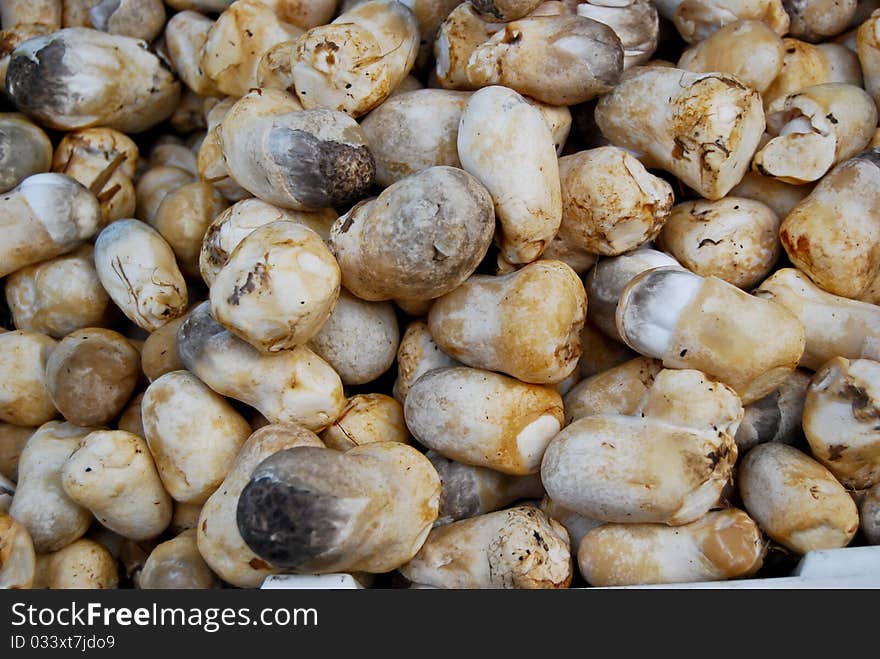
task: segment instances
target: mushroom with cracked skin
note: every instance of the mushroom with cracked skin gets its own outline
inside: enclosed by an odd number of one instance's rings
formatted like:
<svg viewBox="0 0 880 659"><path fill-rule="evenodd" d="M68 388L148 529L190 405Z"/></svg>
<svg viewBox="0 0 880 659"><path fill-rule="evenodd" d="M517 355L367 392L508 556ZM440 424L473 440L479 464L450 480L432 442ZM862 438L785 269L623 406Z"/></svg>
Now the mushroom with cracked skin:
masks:
<svg viewBox="0 0 880 659"><path fill-rule="evenodd" d="M572 577L571 557L567 532L560 523L547 517L540 509L530 506L521 506L474 517L435 528L428 537L418 554L408 563L400 568L401 574L416 585L440 588L462 588L545 589L568 588ZM456 555L456 560L450 562L449 555Z"/></svg>
<svg viewBox="0 0 880 659"><path fill-rule="evenodd" d="M281 220L256 229L240 242L215 278L210 289L212 315L231 332L264 353L273 353L303 345L316 336L332 313L340 292L341 273L335 259L318 234L304 225Z"/></svg>
<svg viewBox="0 0 880 659"><path fill-rule="evenodd" d="M360 445L377 442L398 442L410 445L411 440L404 416L403 406L393 398L382 394L360 394L350 398L345 408L333 424L323 431L320 436L326 447L342 451L346 451Z"/></svg>
<svg viewBox="0 0 880 659"><path fill-rule="evenodd" d="M633 69L609 94L601 98L595 111L595 119L603 135L619 147L633 149L645 155L645 164L667 170L707 199L716 200L725 196L743 177L764 131L765 123L760 94L745 85L734 76L723 73L694 73L668 67L645 66Z"/></svg>
<svg viewBox="0 0 880 659"><path fill-rule="evenodd" d="M293 54L292 76L298 99L308 109L325 108L346 113L352 117L359 117L382 103L409 73L415 63L419 47L419 27L413 12L403 3L392 0L371 0L344 12L329 24L313 28L300 37Z"/></svg>
<svg viewBox="0 0 880 659"><path fill-rule="evenodd" d="M857 490L869 488L880 482L880 374L880 362L866 359L847 359L837 356L817 370L807 391L803 412L803 429L813 455L845 486Z"/></svg>
<svg viewBox="0 0 880 659"><path fill-rule="evenodd" d="M843 83L827 83L802 89L785 97L776 98L767 108L767 128L773 137L755 153L752 166L755 171L796 185L818 180L836 164L855 155L868 146L877 124L878 113L872 98L860 87Z"/></svg>
<svg viewBox="0 0 880 659"><path fill-rule="evenodd" d="M173 250L157 231L145 223L134 219L126 219L109 224L99 235L96 241L94 254L97 273L101 283L113 301L133 323L142 328L151 331L184 314L188 304L188 295L185 280L178 267Z"/></svg>

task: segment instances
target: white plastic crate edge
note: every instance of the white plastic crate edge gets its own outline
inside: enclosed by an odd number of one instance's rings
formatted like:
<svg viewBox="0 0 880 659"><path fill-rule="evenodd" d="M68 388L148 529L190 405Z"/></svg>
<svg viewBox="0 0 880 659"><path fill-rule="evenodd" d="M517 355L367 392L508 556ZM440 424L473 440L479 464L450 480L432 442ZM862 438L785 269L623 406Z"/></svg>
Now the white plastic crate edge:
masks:
<svg viewBox="0 0 880 659"><path fill-rule="evenodd" d="M873 546L808 552L801 560L791 577L686 583L649 586L620 587L626 589L827 589L880 588L880 546ZM326 575L276 575L268 577L262 585L262 589L363 589L362 585L349 574L330 574Z"/></svg>
<svg viewBox="0 0 880 659"><path fill-rule="evenodd" d="M343 573L334 573L322 575L273 575L266 578L261 586L261 589L277 589L320 590L327 589L344 590L361 589L365 588L352 575Z"/></svg>

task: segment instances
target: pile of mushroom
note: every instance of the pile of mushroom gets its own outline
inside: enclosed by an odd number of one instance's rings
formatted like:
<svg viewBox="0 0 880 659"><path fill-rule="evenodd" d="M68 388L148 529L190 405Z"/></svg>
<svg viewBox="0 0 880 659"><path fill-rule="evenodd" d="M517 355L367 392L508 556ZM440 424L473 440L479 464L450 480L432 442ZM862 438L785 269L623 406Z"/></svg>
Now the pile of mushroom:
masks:
<svg viewBox="0 0 880 659"><path fill-rule="evenodd" d="M560 0L149 0L10 0L0 5L0 287L0 588L257 588L269 575L348 573L370 587L469 588L554 588L659 584L780 576L806 552L880 542L880 2L801 0Z"/></svg>

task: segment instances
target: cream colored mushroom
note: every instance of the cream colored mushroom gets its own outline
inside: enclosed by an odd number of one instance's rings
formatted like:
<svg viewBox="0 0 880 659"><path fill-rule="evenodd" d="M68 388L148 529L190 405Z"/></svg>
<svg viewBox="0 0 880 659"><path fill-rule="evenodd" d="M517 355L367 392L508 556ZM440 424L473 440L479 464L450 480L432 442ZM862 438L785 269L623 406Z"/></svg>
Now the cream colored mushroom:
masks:
<svg viewBox="0 0 880 659"><path fill-rule="evenodd" d="M570 547L575 548L579 547L583 536L592 529L605 524L604 522L580 515L558 504L549 497L545 495L540 502L540 508L547 516L563 525L566 529L568 533Z"/></svg>
<svg viewBox="0 0 880 659"><path fill-rule="evenodd" d="M43 24L53 31L61 28L62 10L62 0L6 0L0 8L0 21L4 30L10 29L20 24Z"/></svg>
<svg viewBox="0 0 880 659"><path fill-rule="evenodd" d="M5 375L0 381L0 421L22 426L37 426L53 419L58 413L51 397L46 376L46 365L57 344L52 338L40 333L20 330L0 333L0 369Z"/></svg>
<svg viewBox="0 0 880 659"><path fill-rule="evenodd" d="M252 434L242 447L220 488L215 491L204 505L200 514L197 527L198 551L213 571L226 582L241 588L258 588L267 576L281 571L255 554L247 545L239 532L236 515L239 498L256 467L267 458L280 451L298 446L324 447L322 443L315 434L297 425L279 424L266 426Z"/></svg>
<svg viewBox="0 0 880 659"><path fill-rule="evenodd" d="M273 423L299 423L312 430L320 430L331 424L340 414L346 403L340 378L330 366L310 350L302 346L270 355L261 353L223 328L210 314L209 303L205 302L194 308L178 331L178 353L184 366L217 393L239 400L255 408Z"/></svg>
<svg viewBox="0 0 880 659"><path fill-rule="evenodd" d="M54 589L117 589L119 577L116 561L106 548L91 540L83 538L47 555L39 557L35 582L35 587Z"/></svg>
<svg viewBox="0 0 880 659"><path fill-rule="evenodd" d="M624 54L624 69L647 62L652 56L658 45L659 25L657 9L650 0L593 0L586 2L578 2L576 9L578 15L587 17L610 26L620 39Z"/></svg>
<svg viewBox="0 0 880 659"><path fill-rule="evenodd" d="M200 276L199 258L205 233L208 227L215 218L228 207L228 203L214 187L204 182L186 184L165 196L150 224L159 232L175 253L178 264L184 274L193 277Z"/></svg>
<svg viewBox="0 0 880 659"><path fill-rule="evenodd" d="M550 105L572 105L585 102L609 91L619 82L624 63L624 52L620 40L611 27L587 17L576 15L528 17L505 24L487 40L481 43L469 54L466 72L468 88L477 88L492 85L503 85Z"/></svg>
<svg viewBox="0 0 880 659"><path fill-rule="evenodd" d="M120 416L117 426L118 429L134 434L145 439L145 434L142 421L141 406L144 393L140 393L131 400L129 404Z"/></svg>
<svg viewBox="0 0 880 659"><path fill-rule="evenodd" d="M657 244L689 270L703 276L715 276L745 290L751 289L768 275L777 261L781 250L779 242L779 218L766 204L748 199L729 196L717 201L692 201L677 205L660 233Z"/></svg>
<svg viewBox="0 0 880 659"><path fill-rule="evenodd" d="M142 403L142 419L147 442L166 490L175 500L187 503L204 503L220 485L228 473L238 452L250 433L250 425L234 409L230 404L187 371L174 371L160 377L147 388Z"/></svg>
<svg viewBox="0 0 880 659"><path fill-rule="evenodd" d="M757 172L749 171L737 185L730 191L729 196L749 199L760 202L773 210L780 219L786 217L797 204L812 191L813 186L809 184L799 185L792 185L771 177L765 176Z"/></svg>
<svg viewBox="0 0 880 659"><path fill-rule="evenodd" d="M36 118L48 127L63 131L100 125L126 132L141 132L166 119L173 113L180 96L180 85L158 57L148 50L144 42L129 37L113 35L85 28L68 28L24 42L13 52L7 73L7 92L20 110Z"/></svg>
<svg viewBox="0 0 880 659"><path fill-rule="evenodd" d="M33 584L36 566L36 558L32 541L25 527L15 519L4 512L0 512L0 589L30 589Z"/></svg>
<svg viewBox="0 0 880 659"><path fill-rule="evenodd" d="M156 547L149 555L138 578L138 588L143 589L207 589L219 587L219 581L199 553L197 548L196 533L194 529L182 533Z"/></svg>
<svg viewBox="0 0 880 659"><path fill-rule="evenodd" d="M462 170L449 167L431 167L408 177L385 189L376 199L363 202L338 219L331 229L330 246L340 266L343 286L357 297L370 301L394 299L425 300L436 298L455 289L474 272L489 248L495 226L492 200L486 188L473 176Z"/></svg>
<svg viewBox="0 0 880 659"><path fill-rule="evenodd" d="M734 75L741 81L759 92L765 91L773 82L782 70L785 46L779 34L766 23L759 20L746 20L728 24L685 51L678 61L678 68L699 73L718 71Z"/></svg>
<svg viewBox="0 0 880 659"><path fill-rule="evenodd" d="M102 231L95 244L95 265L101 284L116 304L130 320L143 329L152 331L185 313L188 303L186 284L176 262L174 252L161 235L147 224L134 219L116 221Z"/></svg>
<svg viewBox="0 0 880 659"><path fill-rule="evenodd" d="M658 268L641 274L626 287L617 308L617 327L625 342L641 354L661 359L667 368L694 368L732 387L741 397L744 405L759 399L776 389L795 367L804 352L805 340L804 328L796 316L778 303L752 296L715 277L703 278L687 271L668 268Z"/></svg>
<svg viewBox="0 0 880 659"><path fill-rule="evenodd" d="M369 114L361 123L376 162L376 181L379 185L388 186L410 175L429 167L443 165L461 168L457 145L460 119L471 93L437 89L420 89L391 97Z"/></svg>
<svg viewBox="0 0 880 659"><path fill-rule="evenodd" d="M89 15L92 26L96 29L111 34L131 37L149 42L153 41L165 29L166 15L164 3L160 0L100 0L89 11Z"/></svg>
<svg viewBox="0 0 880 659"><path fill-rule="evenodd" d="M459 362L443 352L434 340L426 323L421 321L414 321L408 325L400 343L397 353L397 363L398 373L393 388L394 397L403 404L412 385L423 375L433 369L460 366Z"/></svg>
<svg viewBox="0 0 880 659"><path fill-rule="evenodd" d="M230 331L264 353L273 353L303 345L316 336L331 314L339 296L341 273L335 259L318 235L309 228L293 222L280 221L256 229L237 246L211 285L210 298L213 317Z"/></svg>
<svg viewBox="0 0 880 659"><path fill-rule="evenodd" d="M94 265L93 248L89 245L84 245L74 252L30 266L22 268L9 276L6 282L6 298L16 327L23 330L38 332L59 339L78 329L103 325L113 313L109 297L101 285Z"/></svg>
<svg viewBox="0 0 880 659"><path fill-rule="evenodd" d="M206 230L199 258L199 265L203 279L210 287L220 270L227 262L230 255L242 240L258 228L281 220L303 224L317 233L325 240L329 237L330 226L338 217L331 208L313 212L282 209L257 199L245 199L235 204L218 215Z"/></svg>
<svg viewBox="0 0 880 659"><path fill-rule="evenodd" d="M16 425L0 422L0 475L16 483L18 476L18 465L21 453L27 441L37 428Z"/></svg>
<svg viewBox="0 0 880 659"><path fill-rule="evenodd" d="M512 475L537 474L546 447L563 426L562 397L552 388L526 384L505 376L477 369L458 367L430 371L418 379L409 390L404 409L407 425L418 442L446 457L468 465L484 467Z"/></svg>
<svg viewBox="0 0 880 659"><path fill-rule="evenodd" d="M46 363L46 384L55 406L69 422L82 426L101 426L107 424L121 413L132 395L140 375L140 361L138 351L120 333L101 328L89 328L70 333L53 350Z"/></svg>
<svg viewBox="0 0 880 659"><path fill-rule="evenodd" d="M428 459L412 447L396 442L378 442L356 447L344 453L332 449L303 446L281 450L261 462L242 491L237 503L237 524L243 539L255 553L270 564L297 573L320 573L351 571L382 573L398 568L412 559L422 546L437 518L441 485L439 477Z"/></svg>
<svg viewBox="0 0 880 659"><path fill-rule="evenodd" d="M791 36L813 42L826 40L845 31L855 15L857 6L857 0L782 0L791 20L789 32Z"/></svg>
<svg viewBox="0 0 880 659"><path fill-rule="evenodd" d="M803 89L793 94L776 99L768 107L767 122L769 131L776 135L755 154L752 167L761 174L773 176L794 184L816 181L836 164L855 155L869 144L877 123L877 109L871 97L859 87L843 83L828 83Z"/></svg>
<svg viewBox="0 0 880 659"><path fill-rule="evenodd" d="M220 143L228 171L238 184L263 200L278 206L300 210L313 210L350 203L363 195L372 182L376 167L364 132L352 118L340 112L326 109L303 110L295 98L283 91L267 89L254 91L238 101L223 118L220 133Z"/></svg>
<svg viewBox="0 0 880 659"><path fill-rule="evenodd" d="M168 528L172 533L179 534L191 529L195 530L198 526L198 520L204 504L193 504L177 502L173 502L173 514L170 524Z"/></svg>
<svg viewBox="0 0 880 659"><path fill-rule="evenodd" d="M406 444L411 443L409 431L406 424L402 405L391 397L381 394L360 394L350 398L345 408L333 424L321 433L321 438L327 447L342 451L346 451L357 446L377 442L398 442Z"/></svg>
<svg viewBox="0 0 880 659"><path fill-rule="evenodd" d="M45 132L38 126L20 113L0 113L0 193L5 193L19 185L23 180L32 175L49 171L52 160L52 144Z"/></svg>
<svg viewBox="0 0 880 659"><path fill-rule="evenodd" d="M834 357L838 356L850 359L862 358L880 360L880 307L870 304L834 295L819 288L801 271L789 268L779 270L761 284L754 294L782 305L799 318L806 331L806 348L800 360L800 366L815 370Z"/></svg>
<svg viewBox="0 0 880 659"><path fill-rule="evenodd" d="M836 357L821 367L815 374L807 392L803 412L803 429L813 455L846 486L853 489L866 489L880 482L880 430L877 426L880 419L880 362L863 359L848 360L842 357Z"/></svg>
<svg viewBox="0 0 880 659"><path fill-rule="evenodd" d="M201 63L202 52L215 21L195 11L186 10L173 15L166 24L164 34L169 55L175 71L185 85L200 96L220 95L215 84L202 68Z"/></svg>
<svg viewBox="0 0 880 659"><path fill-rule="evenodd" d="M792 551L799 553L815 550L840 548L848 545L859 526L858 511L852 499L844 488L825 467L794 448L780 443L768 443L754 447L743 459L738 468L739 491L748 513L768 536Z"/></svg>
<svg viewBox="0 0 880 659"><path fill-rule="evenodd" d="M566 529L535 507L522 506L486 514L438 527L432 531L421 550L410 562L400 568L401 574L415 584L441 588L546 589L567 588L571 580L571 557Z"/></svg>
<svg viewBox="0 0 880 659"><path fill-rule="evenodd" d="M162 203L167 196L178 189L194 181L195 177L188 171L172 166L160 165L149 169L138 179L136 190L136 198L137 202L135 217L145 222L150 223L154 222L157 213Z"/></svg>
<svg viewBox="0 0 880 659"><path fill-rule="evenodd" d="M673 22L683 38L690 43L702 41L724 26L739 20L758 20L764 22L779 35L787 34L790 26L790 19L784 7L784 0L656 0L655 3L661 16Z"/></svg>
<svg viewBox="0 0 880 659"><path fill-rule="evenodd" d="M707 199L716 200L725 196L743 177L765 127L760 95L728 73L693 73L666 67L641 67L634 70L609 94L601 99L596 109L595 119L604 136L620 147L633 149L646 155L646 164L668 170Z"/></svg>
<svg viewBox="0 0 880 659"><path fill-rule="evenodd" d="M562 220L556 240L594 254L613 256L635 249L656 237L669 217L674 198L672 188L667 182L649 173L637 159L625 151L615 147L599 147L559 159L559 170L562 192Z"/></svg>
<svg viewBox="0 0 880 659"><path fill-rule="evenodd" d="M765 109L778 99L808 87L821 84L838 82L862 86L862 74L857 55L845 47L835 43L812 44L792 38L784 38L783 68L771 85L762 94Z"/></svg>
<svg viewBox="0 0 880 659"><path fill-rule="evenodd" d="M78 449L66 460L61 471L61 482L65 492L71 499L91 511L104 526L124 537L137 541L149 539L160 535L170 523L172 512L171 499L164 488L145 440L137 435L123 431L96 431L83 438Z"/></svg>
<svg viewBox="0 0 880 659"><path fill-rule="evenodd" d="M213 98L205 102L206 114L205 118L207 133L198 150L197 165L199 179L209 183L218 189L228 201L238 201L252 196L250 192L241 187L231 176L224 158L220 137L220 127L223 119L237 99L227 98L218 102Z"/></svg>
<svg viewBox="0 0 880 659"><path fill-rule="evenodd" d="M371 0L346 11L329 24L313 28L299 38L293 57L293 79L299 101L308 109L327 108L358 117L381 104L410 72L417 57L419 45L419 28L413 12L402 3L391 0Z"/></svg>
<svg viewBox="0 0 880 659"><path fill-rule="evenodd" d="M700 518L716 504L730 476L737 453L733 439L729 434L709 428L686 427L648 416L644 418L618 415L587 416L570 424L549 443L541 468L542 480L549 496L556 502L581 515L608 522L686 524Z"/></svg>
<svg viewBox="0 0 880 659"><path fill-rule="evenodd" d="M540 260L508 275L498 277L475 275L451 293L439 299L431 309L428 320L431 334L442 350L452 357L471 367L500 371L526 382L550 384L562 381L574 370L581 353L580 333L586 316L587 300L583 285L574 271L561 262Z"/></svg>
<svg viewBox="0 0 880 659"><path fill-rule="evenodd" d="M689 524L672 528L658 524L606 524L588 532L580 544L577 557L581 573L592 586L624 586L724 580L753 575L762 565L766 547L757 524L743 511L732 509L708 512L704 517Z"/></svg>
<svg viewBox="0 0 880 659"><path fill-rule="evenodd" d="M398 349L400 338L396 316L391 302L369 302L359 299L343 288L330 316L318 332L308 343L308 347L331 365L337 371L344 385L358 385L376 380L392 366Z"/></svg>
<svg viewBox="0 0 880 659"><path fill-rule="evenodd" d="M877 184L880 180L880 150L875 149L864 152L837 165L804 200L800 202L782 222L780 233L781 242L793 264L808 275L815 283L830 293L851 298L858 298L873 282L880 272L880 222L876 221L875 215L880 209L880 193Z"/></svg>
<svg viewBox="0 0 880 659"><path fill-rule="evenodd" d="M164 374L184 368L177 353L177 332L185 319L185 315L169 322L152 332L144 342L141 351L141 365L144 374L150 382L154 381Z"/></svg>
<svg viewBox="0 0 880 659"><path fill-rule="evenodd" d="M23 267L44 261L75 250L99 230L101 219L101 212L98 201L93 194L74 179L65 175L50 173L40 173L26 178L13 190L4 194L0 202L0 225L4 238L0 251L0 276L5 276Z"/></svg>
<svg viewBox="0 0 880 659"><path fill-rule="evenodd" d="M583 417L607 414L634 415L645 395L653 385L655 378L662 368L662 364L658 360L645 357L637 357L586 378L579 383L566 394L564 400L565 426Z"/></svg>
<svg viewBox="0 0 880 659"><path fill-rule="evenodd" d="M303 33L301 28L284 21L266 3L253 0L238 0L226 8L209 30L201 52L200 68L221 94L237 97L244 96L249 90L257 87L257 69L261 58L266 51L277 43L297 38Z"/></svg>
<svg viewBox="0 0 880 659"><path fill-rule="evenodd" d="M20 457L17 489L9 513L26 527L33 541L35 550L39 553L51 552L65 547L85 534L93 519L91 512L73 501L65 492L62 486L62 470L65 462L79 446L81 439L90 433L91 429L81 428L68 423L50 422L41 426L29 439Z"/></svg>

